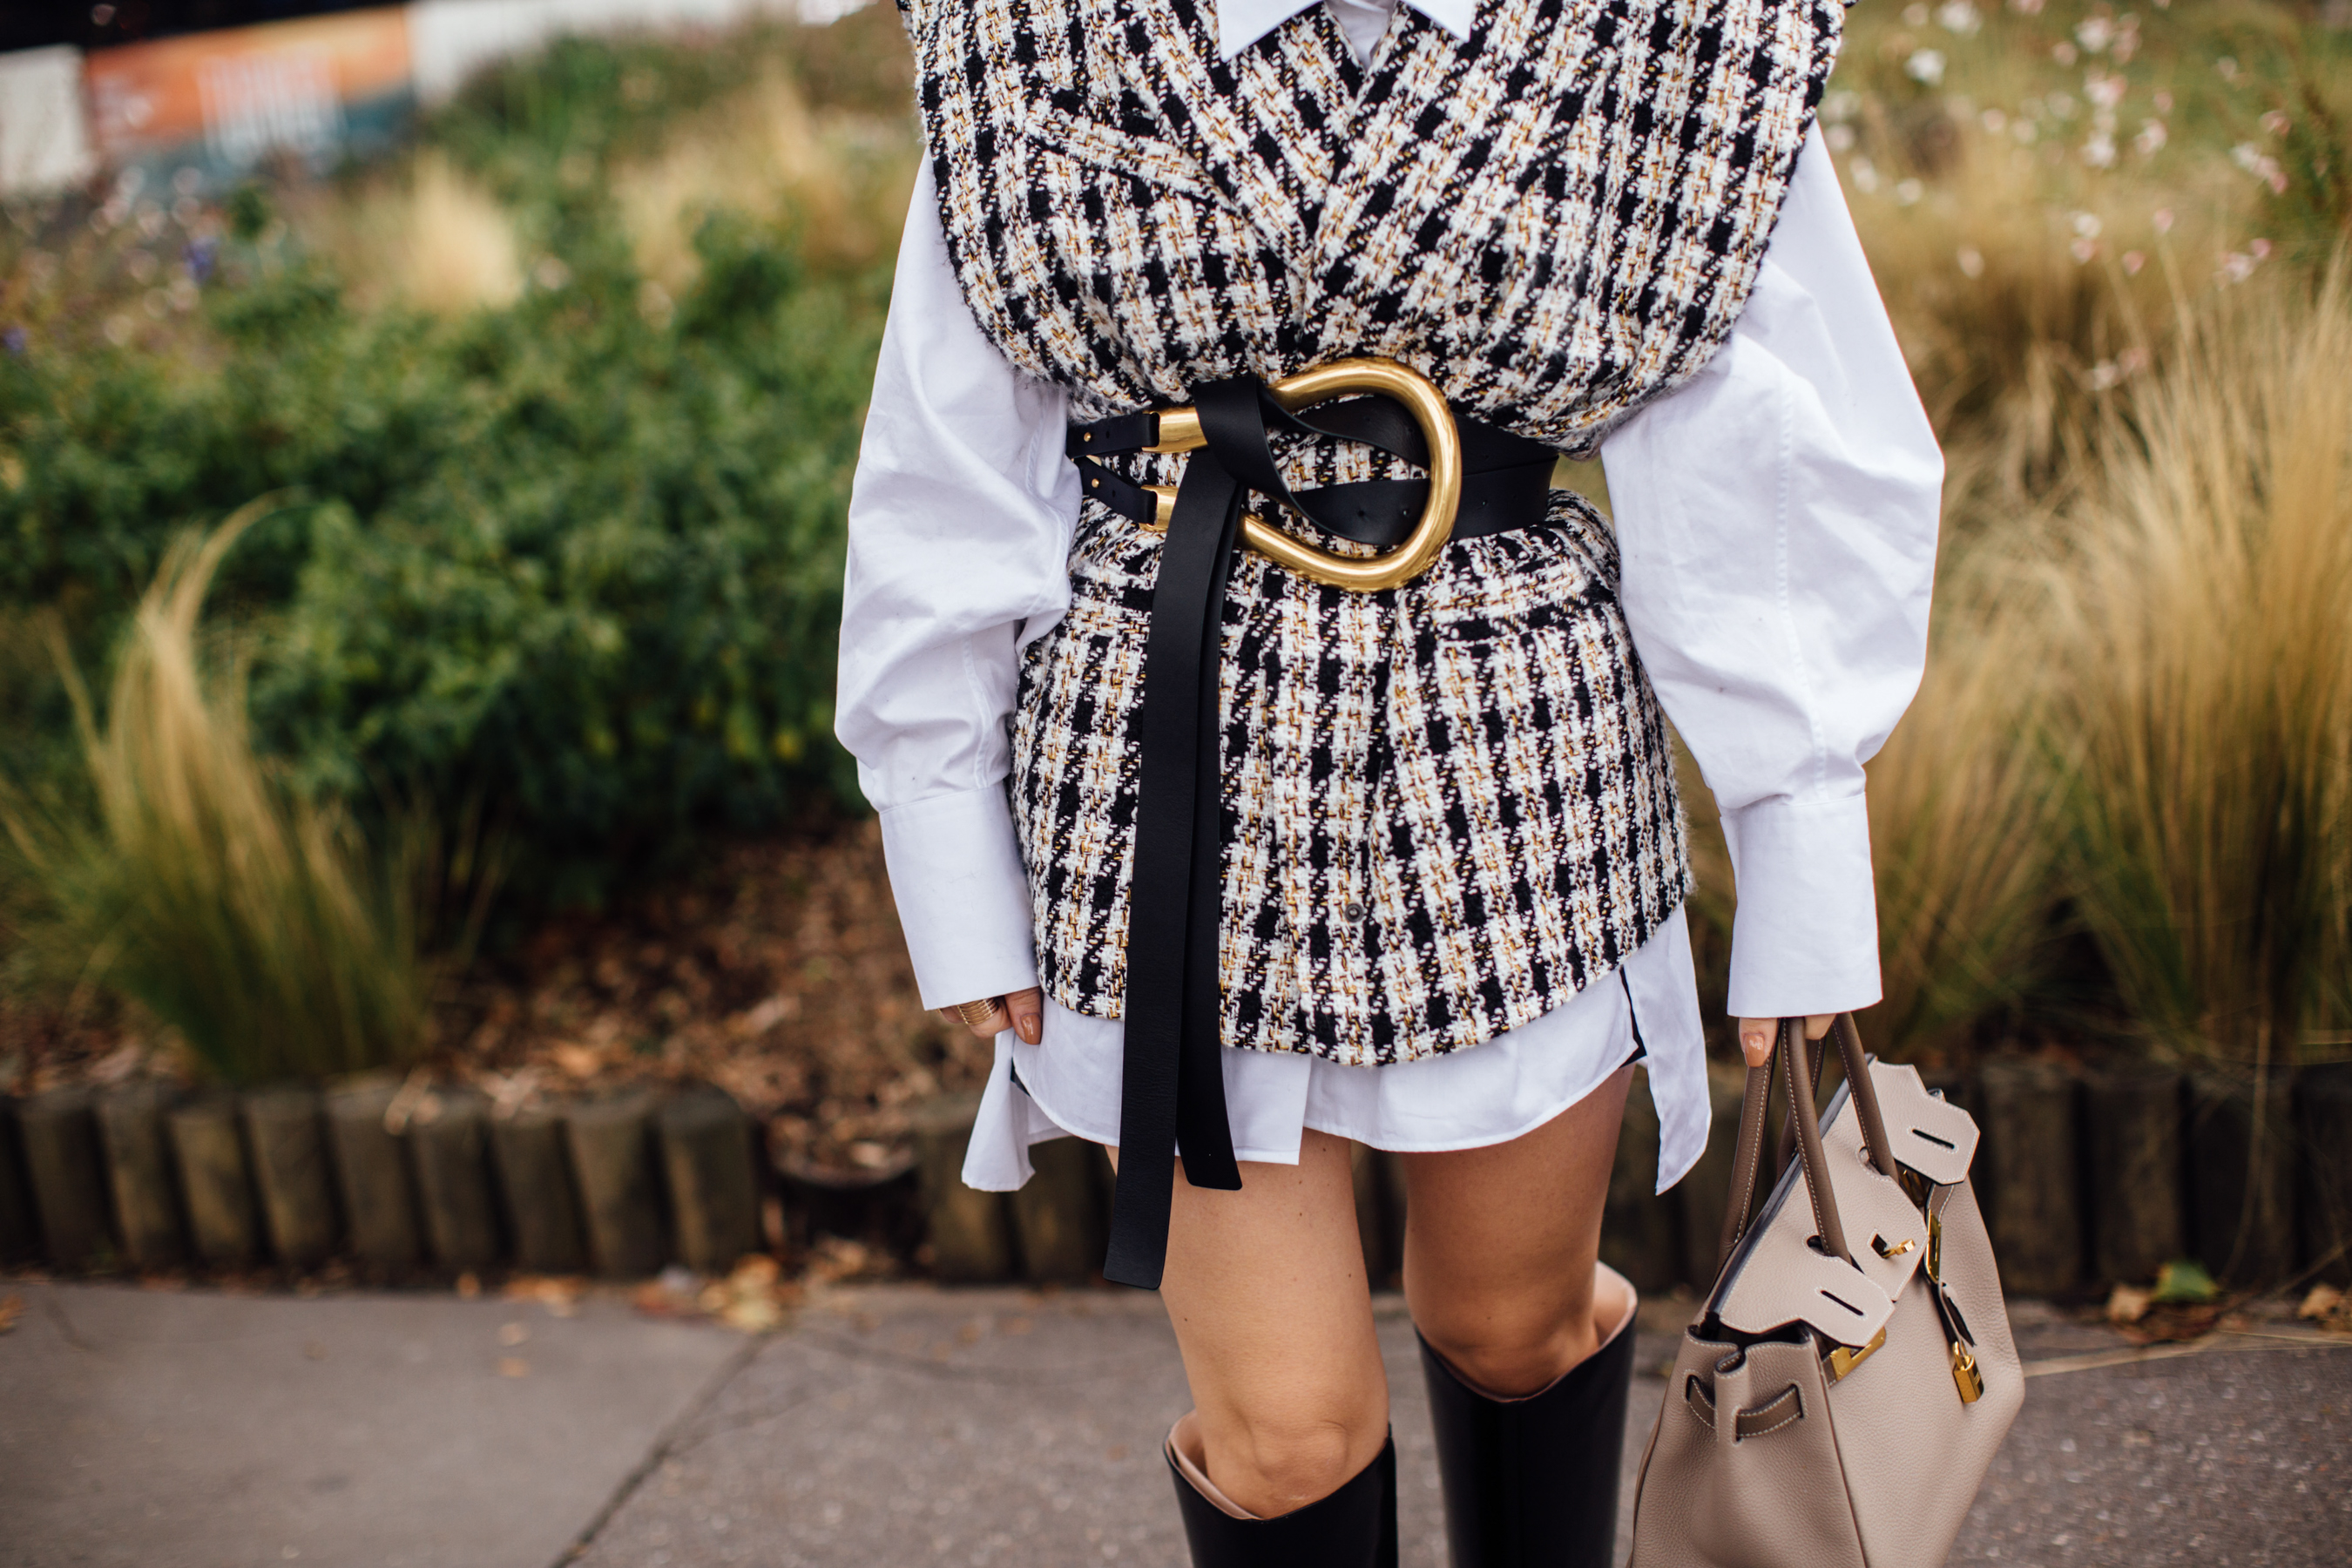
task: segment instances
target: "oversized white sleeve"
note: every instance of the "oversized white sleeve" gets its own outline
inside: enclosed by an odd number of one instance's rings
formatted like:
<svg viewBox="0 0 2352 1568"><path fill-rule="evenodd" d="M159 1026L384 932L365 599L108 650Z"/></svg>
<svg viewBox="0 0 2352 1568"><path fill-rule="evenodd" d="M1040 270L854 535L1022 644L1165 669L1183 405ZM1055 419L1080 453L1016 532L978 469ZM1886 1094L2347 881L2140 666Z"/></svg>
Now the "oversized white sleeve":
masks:
<svg viewBox="0 0 2352 1568"><path fill-rule="evenodd" d="M1076 470L1064 458L1065 394L1015 370L980 332L950 269L928 168L912 196L850 504L835 728L880 818L888 871L924 1005L944 1007L1036 984L1028 893L1006 792L1019 647L1054 625L1067 606L1066 553L1080 503Z"/></svg>
<svg viewBox="0 0 2352 1568"><path fill-rule="evenodd" d="M1612 434L1602 453L1622 560L1622 602L1639 652L1664 706L1717 798L1738 893L1728 1002L1733 1016L1788 1016L1864 1006L1880 997L1876 916L1863 771L1909 703L1923 674L1942 479L1942 459L1864 256L1819 132L1809 136L1759 280L1732 338L1698 376Z"/></svg>

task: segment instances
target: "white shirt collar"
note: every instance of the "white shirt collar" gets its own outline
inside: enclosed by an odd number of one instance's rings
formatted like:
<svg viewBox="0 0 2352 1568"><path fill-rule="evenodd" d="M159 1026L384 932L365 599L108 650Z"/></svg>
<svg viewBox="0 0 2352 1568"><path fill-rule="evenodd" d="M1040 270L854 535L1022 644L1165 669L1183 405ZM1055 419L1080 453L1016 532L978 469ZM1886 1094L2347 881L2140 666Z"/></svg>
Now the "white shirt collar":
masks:
<svg viewBox="0 0 2352 1568"><path fill-rule="evenodd" d="M1213 0L1217 16L1220 53L1227 58L1250 47L1290 17L1323 0ZM1409 0L1414 9L1457 37L1467 38L1477 0Z"/></svg>

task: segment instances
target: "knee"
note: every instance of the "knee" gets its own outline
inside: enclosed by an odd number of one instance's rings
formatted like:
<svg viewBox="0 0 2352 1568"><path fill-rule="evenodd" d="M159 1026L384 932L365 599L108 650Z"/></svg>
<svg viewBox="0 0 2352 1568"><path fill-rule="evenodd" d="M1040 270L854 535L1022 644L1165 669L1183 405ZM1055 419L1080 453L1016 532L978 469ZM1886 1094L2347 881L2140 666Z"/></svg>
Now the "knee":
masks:
<svg viewBox="0 0 2352 1568"><path fill-rule="evenodd" d="M1480 1392L1500 1398L1517 1398L1537 1393L1552 1384L1581 1358L1564 1334L1556 1334L1534 1342L1458 1342L1431 1344L1458 1375Z"/></svg>
<svg viewBox="0 0 2352 1568"><path fill-rule="evenodd" d="M1319 1415L1305 1413L1260 1413L1244 1418L1230 1453L1219 1456L1217 1480L1244 1509L1264 1518L1300 1509L1338 1490L1378 1454L1385 1435L1384 1423L1365 1420L1359 1413Z"/></svg>
<svg viewBox="0 0 2352 1568"><path fill-rule="evenodd" d="M1335 1492L1377 1458L1388 1438L1388 1414L1384 1382L1376 1376L1368 1383L1332 1384L1318 1387L1258 1387L1242 1401L1203 1406L1195 1423L1179 1424L1197 1433L1206 1451L1195 1457L1220 1490L1243 1510L1263 1519L1301 1509Z"/></svg>
<svg viewBox="0 0 2352 1568"><path fill-rule="evenodd" d="M1485 1313L1467 1321L1419 1324L1423 1339L1458 1375L1480 1391L1499 1397L1520 1397L1541 1391L1594 1352L1598 1338L1590 1310L1555 1308L1539 1311Z"/></svg>

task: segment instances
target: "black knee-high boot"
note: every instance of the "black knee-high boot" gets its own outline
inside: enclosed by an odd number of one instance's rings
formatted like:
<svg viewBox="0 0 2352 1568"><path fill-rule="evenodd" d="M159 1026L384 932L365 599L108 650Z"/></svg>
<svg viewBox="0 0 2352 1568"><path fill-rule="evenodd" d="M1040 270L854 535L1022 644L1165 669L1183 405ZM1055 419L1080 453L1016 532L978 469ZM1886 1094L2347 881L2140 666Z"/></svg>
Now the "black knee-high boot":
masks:
<svg viewBox="0 0 2352 1568"><path fill-rule="evenodd" d="M1497 1399L1472 1386L1423 1340L1421 1347L1438 1450L1453 1568L1610 1568L1613 1552L1622 1452L1634 1349L1634 1293L1624 1284L1627 1303L1620 1322L1601 1325L1602 1342L1594 1353L1541 1392L1517 1399Z"/></svg>
<svg viewBox="0 0 2352 1568"><path fill-rule="evenodd" d="M1292 1512L1267 1519L1244 1516L1210 1483L1194 1458L1180 1452L1177 1439L1187 1423L1180 1422L1163 1447L1175 1486L1193 1568L1398 1568L1395 1448L1391 1438L1374 1460L1331 1494Z"/></svg>

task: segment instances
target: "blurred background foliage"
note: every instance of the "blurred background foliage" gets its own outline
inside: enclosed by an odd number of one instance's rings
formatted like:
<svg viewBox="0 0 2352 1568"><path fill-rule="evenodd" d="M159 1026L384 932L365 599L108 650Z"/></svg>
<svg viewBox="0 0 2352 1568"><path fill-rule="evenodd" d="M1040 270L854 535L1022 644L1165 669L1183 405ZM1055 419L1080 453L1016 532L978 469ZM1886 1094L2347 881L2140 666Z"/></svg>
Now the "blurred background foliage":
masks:
<svg viewBox="0 0 2352 1568"><path fill-rule="evenodd" d="M829 728L844 510L917 138L897 16L877 5L824 27L765 26L718 40L571 41L476 80L389 163L261 181L221 201L123 186L8 213L0 233L0 731L23 820L103 822L101 782L66 675L136 658L138 605L185 539L266 493L275 499L216 563L212 686L295 841L310 811L372 854L334 862L390 914L371 942L433 925L400 897L479 906L486 841L509 932L709 856L809 806L857 800ZM2352 30L2340 1L2190 0L2126 8L2098 0L1870 1L1855 9L1821 123L1949 468L1933 660L1916 704L1871 772L1887 1000L1864 1020L1874 1047L1933 1063L2023 1040L2248 1065L2343 1056L2352 1045L2352 408L2342 393L2352 326L2341 261L2352 216ZM1702 964L1717 1002L1732 888L1696 788ZM28 934L64 918L20 853L0 878L0 920ZM474 871L417 880L386 845L476 845Z"/></svg>
<svg viewBox="0 0 2352 1568"><path fill-rule="evenodd" d="M515 856L508 899L520 910L597 900L620 880L675 864L701 836L772 826L804 795L855 794L828 731L845 506L913 146L895 19L872 12L827 29L764 29L734 46L571 42L483 79L425 126L414 159L322 185L255 185L215 214L136 196L76 227L12 235L7 300L22 347L0 358L0 616L54 610L83 667L103 668L173 538L268 491L286 498L223 562L213 612L255 627L249 700L255 741L301 795L342 798L373 817L388 797L482 802ZM13 761L58 783L79 766L62 682L21 634L4 639L5 723L36 754Z"/></svg>

